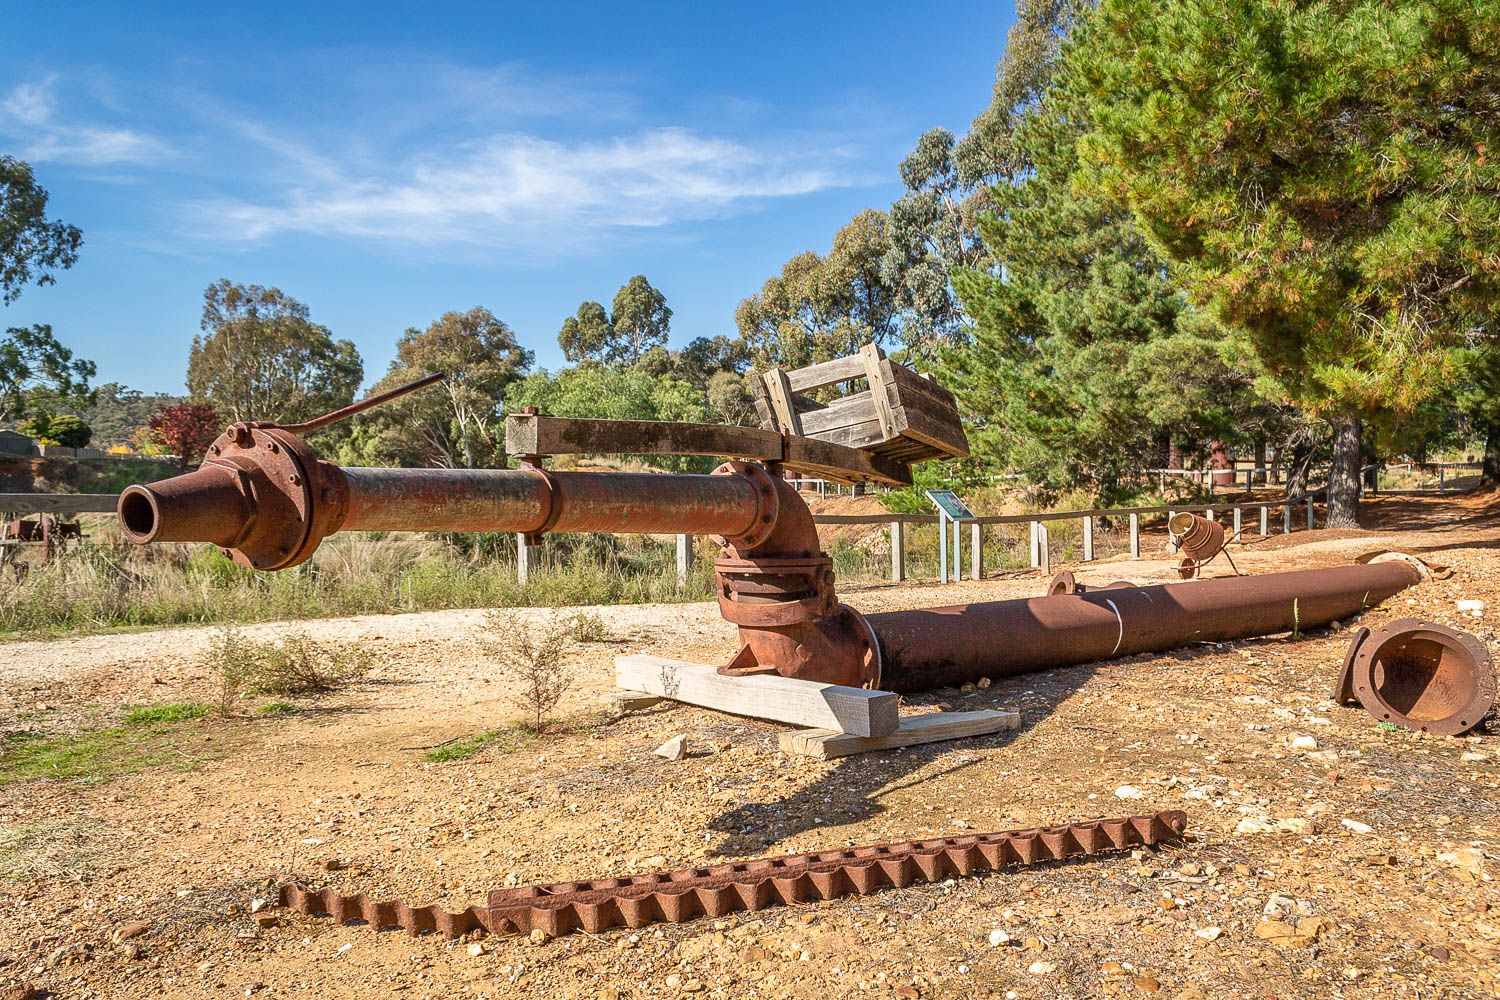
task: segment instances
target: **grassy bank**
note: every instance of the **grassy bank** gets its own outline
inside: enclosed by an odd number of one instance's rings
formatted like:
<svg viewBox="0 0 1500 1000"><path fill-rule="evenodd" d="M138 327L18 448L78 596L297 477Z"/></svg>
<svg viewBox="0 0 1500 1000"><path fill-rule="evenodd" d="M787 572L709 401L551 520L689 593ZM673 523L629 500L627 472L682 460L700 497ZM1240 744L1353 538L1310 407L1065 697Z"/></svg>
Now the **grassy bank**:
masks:
<svg viewBox="0 0 1500 1000"><path fill-rule="evenodd" d="M354 534L330 538L307 564L284 572L266 574L240 569L212 547L167 545L137 547L120 542L108 523L90 525L91 542L75 547L46 567L33 566L18 580L8 572L0 580L0 636L15 637L86 633L118 628L197 624L228 624L440 609L696 601L711 597L711 566L699 559L686 584L677 580L672 544L651 538L593 535L548 537L544 566L524 585L517 582L513 537L496 535L432 536Z"/></svg>

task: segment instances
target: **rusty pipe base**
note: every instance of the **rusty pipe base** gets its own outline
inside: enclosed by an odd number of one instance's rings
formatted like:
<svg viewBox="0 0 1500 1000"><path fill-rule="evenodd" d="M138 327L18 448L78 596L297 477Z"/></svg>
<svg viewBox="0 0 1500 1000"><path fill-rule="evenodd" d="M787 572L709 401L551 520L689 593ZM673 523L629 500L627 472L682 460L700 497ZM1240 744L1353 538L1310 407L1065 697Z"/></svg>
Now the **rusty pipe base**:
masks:
<svg viewBox="0 0 1500 1000"><path fill-rule="evenodd" d="M1496 703L1496 684L1491 657L1483 642L1471 634L1414 618L1402 618L1373 631L1361 630L1352 640L1345 660L1351 692L1374 718L1416 731L1452 736L1462 735L1480 724Z"/></svg>

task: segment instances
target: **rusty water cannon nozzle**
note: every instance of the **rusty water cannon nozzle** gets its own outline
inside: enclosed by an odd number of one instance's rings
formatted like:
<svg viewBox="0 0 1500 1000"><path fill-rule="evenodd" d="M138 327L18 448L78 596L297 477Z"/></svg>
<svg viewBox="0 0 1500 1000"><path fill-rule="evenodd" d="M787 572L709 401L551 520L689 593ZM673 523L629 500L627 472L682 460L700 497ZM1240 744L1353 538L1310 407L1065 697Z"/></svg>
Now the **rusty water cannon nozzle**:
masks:
<svg viewBox="0 0 1500 1000"><path fill-rule="evenodd" d="M299 436L435 383L447 376L438 372L301 423L236 422L211 444L199 469L155 484L130 486L122 493L117 510L123 532L132 542L210 542L243 566L264 570L286 569L307 559L326 535L338 530L347 508L348 484L339 467L321 461Z"/></svg>

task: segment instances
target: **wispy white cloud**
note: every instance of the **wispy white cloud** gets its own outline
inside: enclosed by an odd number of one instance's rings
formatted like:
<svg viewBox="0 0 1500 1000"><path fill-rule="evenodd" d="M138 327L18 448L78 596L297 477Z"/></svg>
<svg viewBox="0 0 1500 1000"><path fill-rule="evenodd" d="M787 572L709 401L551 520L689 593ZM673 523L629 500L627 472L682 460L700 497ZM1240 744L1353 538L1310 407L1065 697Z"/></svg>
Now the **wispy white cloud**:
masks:
<svg viewBox="0 0 1500 1000"><path fill-rule="evenodd" d="M0 91L0 133L30 161L139 167L133 175L160 174L154 197L179 251L193 244L261 245L305 235L358 240L442 256L434 247L527 248L531 257L569 254L617 235L735 214L768 202L866 181L852 172L859 155L832 136L809 138L740 114L717 117L696 108L693 118L713 121L728 134L648 120L627 80L538 74L517 65L473 68L415 56L332 58L313 59L256 70L237 94L202 90L197 84L168 79L133 86L123 94L99 81L53 76Z"/></svg>
<svg viewBox="0 0 1500 1000"><path fill-rule="evenodd" d="M524 133L496 134L392 169L391 176L329 176L325 169L280 199L215 198L195 205L196 224L215 229L221 238L259 242L283 233L309 233L415 244L451 243L517 245L547 238L553 245L573 244L603 230L654 227L727 214L755 201L804 194L846 183L844 178L806 152L774 152L680 128L656 128L602 141L559 142Z"/></svg>
<svg viewBox="0 0 1500 1000"><path fill-rule="evenodd" d="M90 166L130 164L150 165L168 158L172 151L166 143L149 134L125 127L96 125L72 119L59 113L55 91L56 77L49 77L39 82L19 84L0 99L0 134L16 142L22 158L35 162L51 162Z"/></svg>

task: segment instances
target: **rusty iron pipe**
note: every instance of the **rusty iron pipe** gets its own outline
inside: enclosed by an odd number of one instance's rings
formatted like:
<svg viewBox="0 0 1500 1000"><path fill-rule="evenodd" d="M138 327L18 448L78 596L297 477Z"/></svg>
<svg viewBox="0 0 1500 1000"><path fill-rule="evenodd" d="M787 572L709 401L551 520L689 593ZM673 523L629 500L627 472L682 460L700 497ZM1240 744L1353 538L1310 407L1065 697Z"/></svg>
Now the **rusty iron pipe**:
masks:
<svg viewBox="0 0 1500 1000"><path fill-rule="evenodd" d="M348 512L337 530L425 531L588 532L715 534L735 538L753 529L760 514L756 486L745 477L638 473L544 472L532 470L475 470L346 468L339 470L348 484Z"/></svg>
<svg viewBox="0 0 1500 1000"><path fill-rule="evenodd" d="M911 691L1164 649L1196 641L1216 641L1315 627L1364 609L1420 579L1415 561L1377 562L1362 566L1165 586L1106 588L1034 599L864 616L837 601L831 559L821 551L811 513L793 487L758 464L729 462L708 476L515 470L345 469L319 459L296 435L274 425L240 423L215 441L199 470L158 483L128 487L118 504L121 527L133 542L197 541L215 544L241 564L269 571L306 561L325 537L340 530L689 533L719 535L724 550L716 563L721 613L739 628L742 648L722 670L728 673L772 672L816 681Z"/></svg>
<svg viewBox="0 0 1500 1000"><path fill-rule="evenodd" d="M1228 641L1322 626L1357 613L1420 581L1419 571L1407 561L1393 562L1210 580L867 615L865 619L879 643L883 689L912 692L1150 652L1160 652L1190 643Z"/></svg>
<svg viewBox="0 0 1500 1000"><path fill-rule="evenodd" d="M281 429L237 425L215 442L200 469L153 484L127 487L117 509L125 536L135 542L204 542L217 545L243 565L266 570L287 568L309 557L324 537L342 530L389 531L491 531L537 533L546 531L713 534L752 541L767 536L775 527L776 495L769 485L745 475L681 475L503 470L343 468L316 458L297 437Z"/></svg>

